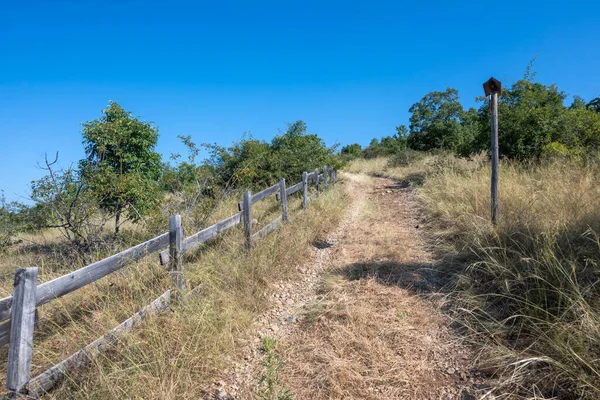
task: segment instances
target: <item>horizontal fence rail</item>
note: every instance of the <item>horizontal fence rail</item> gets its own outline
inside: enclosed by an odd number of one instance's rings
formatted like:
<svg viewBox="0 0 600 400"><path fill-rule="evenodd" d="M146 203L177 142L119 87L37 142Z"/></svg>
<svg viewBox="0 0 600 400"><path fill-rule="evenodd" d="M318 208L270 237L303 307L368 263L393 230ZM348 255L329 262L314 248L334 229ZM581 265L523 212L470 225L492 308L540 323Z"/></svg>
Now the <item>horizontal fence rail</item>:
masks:
<svg viewBox="0 0 600 400"><path fill-rule="evenodd" d="M65 378L69 372L82 367L100 353L105 351L145 319L163 311L193 294L197 294L201 285L182 295L185 290L182 255L223 232L242 223L246 247L249 252L253 243L272 232L289 220L287 197L301 190L302 196L302 209L306 209L311 199L336 182L337 178L335 170L323 166L323 174L317 169L310 173L304 172L300 182L286 188L286 179L253 195L248 191L244 192L243 200L238 203L239 212L184 239L180 215L170 216L170 231L116 254L44 283L37 285L37 268L16 269L14 295L0 299L0 339L0 345L9 344L9 360L7 372L7 388L11 397L22 395L35 398L44 394ZM128 265L158 251L161 265L167 265L173 281L173 287L128 319L96 340L36 377L30 379L33 332L36 327L35 313L36 307L63 296L92 283ZM274 194L281 205L281 215L253 234L252 205ZM309 181L314 182L316 194L309 198L308 191Z"/></svg>
<svg viewBox="0 0 600 400"><path fill-rule="evenodd" d="M301 182L299 183L294 185L288 188L286 188L286 192L287 196L289 196L303 189L303 182ZM281 195L279 191L276 195L276 200L279 201L280 201L281 197Z"/></svg>
<svg viewBox="0 0 600 400"><path fill-rule="evenodd" d="M51 389L58 383L63 380L68 372L84 366L92 359L99 354L105 351L135 327L141 324L144 319L161 312L165 311L171 302L171 291L170 289L141 310L112 330L59 363L55 365L33 379L29 382L28 395L37 397L42 395Z"/></svg>
<svg viewBox="0 0 600 400"><path fill-rule="evenodd" d="M242 221L242 213L238 213L211 226L202 230L195 234L183 240L182 255L206 241L214 237L230 228L235 226ZM170 259L169 250L163 250L159 255L160 263L163 265L167 265Z"/></svg>
<svg viewBox="0 0 600 400"><path fill-rule="evenodd" d="M38 306L44 304L53 299L61 297L71 292L89 284L101 278L122 268L133 261L137 261L149 254L153 253L168 245L169 241L169 233L165 233L136 246L67 274L42 284L37 287L36 301ZM11 317L12 296L0 299L0 321L3 321Z"/></svg>
<svg viewBox="0 0 600 400"><path fill-rule="evenodd" d="M252 235L252 240L254 241L267 235L271 232L275 230L283 221L283 220L282 216L279 216L279 217L272 221L268 224L266 225L256 233Z"/></svg>
<svg viewBox="0 0 600 400"><path fill-rule="evenodd" d="M252 205L268 197L274 193L276 193L279 191L280 187L279 183L278 183L251 196L251 201L250 199L251 205ZM238 202L238 210L241 211L243 210L243 201Z"/></svg>

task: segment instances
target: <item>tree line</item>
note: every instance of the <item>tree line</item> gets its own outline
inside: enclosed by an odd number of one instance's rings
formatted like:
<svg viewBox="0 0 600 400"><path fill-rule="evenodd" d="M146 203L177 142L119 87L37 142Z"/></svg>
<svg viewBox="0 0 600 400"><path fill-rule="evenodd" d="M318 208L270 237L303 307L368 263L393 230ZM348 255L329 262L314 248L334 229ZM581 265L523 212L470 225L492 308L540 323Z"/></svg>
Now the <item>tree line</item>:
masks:
<svg viewBox="0 0 600 400"><path fill-rule="evenodd" d="M374 140L364 150L358 143L346 145L337 153L337 146L327 147L319 136L308 132L306 123L300 120L289 124L286 130L277 134L271 141L260 140L248 135L229 146L208 143L196 144L191 136L179 135L188 154L172 154L169 160L164 160L156 150L159 135L158 128L151 123L134 116L115 102L110 102L98 118L82 124L82 143L86 157L67 169L58 169L58 156L42 161L46 176L31 183L31 205L6 201L0 190L0 250L8 248L18 233L56 227L80 254L106 240L106 227L109 222L115 239L119 237L120 229L125 222L152 224L153 219L166 220L160 212L182 213L200 225L222 198L233 191L247 188L261 189L274 184L282 177L290 182L298 180L302 172L312 170L316 166L328 165L338 168L345 162L353 158L397 155L401 162L411 162L414 152L445 151L464 156L490 150L489 105L487 97L477 97L480 107L464 110L457 89L430 92L410 107L410 126L398 125L393 135ZM587 101L577 95L569 106L564 103L568 96L554 84L546 85L535 81L530 64L523 77L504 90L499 99L499 144L501 157L517 159L540 159L546 157L584 158L597 155L600 144L600 97ZM208 157L202 158L203 150L208 151ZM157 222L155 230L163 227Z"/></svg>
<svg viewBox="0 0 600 400"><path fill-rule="evenodd" d="M600 146L600 97L587 101L577 95L569 106L564 103L568 95L554 84L546 85L536 82L531 63L527 68L524 76L503 91L498 103L499 123L499 148L501 157L516 159L537 159L556 156L580 158L597 154ZM358 143L343 146L341 153L344 159L359 157L368 158L391 155L403 151L447 151L463 156L490 150L490 122L489 99L484 96L478 98L479 108L464 109L459 100L458 90L449 87L444 91L436 91L429 93L410 107L410 123L408 128L404 125L398 126L394 135L372 140L364 150Z"/></svg>
<svg viewBox="0 0 600 400"><path fill-rule="evenodd" d="M8 248L20 232L29 232L47 228L57 228L78 253L84 254L107 240L107 227L110 222L111 238L119 238L121 228L126 221L133 223L148 222L166 208L168 212L183 212L201 219L206 217L219 201L232 191L244 189L262 189L284 178L289 182L299 180L302 173L323 165L339 166L339 162L335 154L337 146L327 147L319 136L308 132L306 124L301 120L288 124L287 130L276 135L270 142L247 135L230 146L204 143L197 145L191 136L179 135L187 150L188 155L172 154L169 160L164 160L156 150L160 132L154 124L135 117L116 102L110 102L99 118L83 123L81 132L85 157L75 165L65 169L58 168L58 156L44 159L42 167L46 172L43 178L31 182L31 205L7 201L0 190L0 250ZM201 159L202 150L208 150L208 157Z"/></svg>

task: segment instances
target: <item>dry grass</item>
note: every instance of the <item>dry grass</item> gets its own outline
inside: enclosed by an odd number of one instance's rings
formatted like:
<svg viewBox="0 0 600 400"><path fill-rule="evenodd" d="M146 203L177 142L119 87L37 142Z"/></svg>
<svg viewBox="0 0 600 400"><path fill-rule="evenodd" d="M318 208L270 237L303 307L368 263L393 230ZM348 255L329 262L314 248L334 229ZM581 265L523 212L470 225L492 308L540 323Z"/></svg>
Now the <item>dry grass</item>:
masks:
<svg viewBox="0 0 600 400"><path fill-rule="evenodd" d="M321 299L308 312L310 326L303 329L303 335L294 342L299 346L284 345L282 351L287 362L285 369L284 381L300 399L318 398L341 399L347 398L360 399L441 398L440 386L454 386L454 380L440 366L441 358L451 352L449 342L442 348L439 344L449 337L441 331L439 315L417 298L408 296L396 287L383 285L375 278L359 279L349 282L341 278L330 278L323 288ZM449 356L448 367L455 361Z"/></svg>
<svg viewBox="0 0 600 400"><path fill-rule="evenodd" d="M184 272L187 289L202 284L202 294L183 307L173 309L171 313L153 319L131 334L124 343L95 360L92 366L77 373L51 394L49 398L89 399L120 398L169 399L189 398L197 399L211 383L210 378L221 367L229 352L234 351L253 318L264 306L272 282L295 273L294 267L309 253L312 242L335 226L343 214L346 201L344 189L340 185L311 202L308 212L300 211L300 198L296 194L289 199L292 222L260 241L249 255L242 250L243 239L241 229L234 228L184 257ZM169 276L153 256L145 259L80 290L40 307L40 321L34 342L33 375L41 372L85 345L133 314L171 286ZM3 275L2 290L9 295L13 268L34 265L40 266L40 282L46 281L78 267L63 244L50 233L30 238L39 245L21 246L4 259L0 269ZM272 198L253 206L253 217L258 220L257 230L281 213L280 205ZM223 200L210 216L207 225L237 213L237 196ZM144 234L134 231L124 231L125 241L117 245L125 248ZM5 349L0 359L4 375L7 355ZM95 260L111 253L111 249L104 249L104 254L93 255ZM187 234L197 230L184 226Z"/></svg>
<svg viewBox="0 0 600 400"><path fill-rule="evenodd" d="M355 174L376 175L382 172L387 169L388 163L388 158L364 159L359 159L354 160L345 167L343 170L351 174Z"/></svg>
<svg viewBox="0 0 600 400"><path fill-rule="evenodd" d="M350 188L356 198L350 221L343 222L332 251L329 274L324 279L316 301L309 303L305 311L301 328L298 333L279 341L278 348L285 363L282 373L283 384L299 399L456 399L463 388L467 387L469 350L454 342L448 322L434 304L414 294L426 286L423 276L432 262L417 229L418 220L410 191L400 187L390 180L344 174Z"/></svg>
<svg viewBox="0 0 600 400"><path fill-rule="evenodd" d="M479 160L463 160L446 156L434 161L431 156L405 168L390 168L388 164L379 174L408 180L416 184L421 202L430 217L429 230L438 250L445 258L438 268L448 273L451 279L456 318L464 324L467 336L480 346L482 353L482 367L488 367L500 378L495 392L518 398L598 398L600 394L600 307L599 269L600 259L600 188L597 184L600 168L596 162L578 163L556 161L539 164L501 162L499 191L500 217L497 227L490 225L489 166Z"/></svg>

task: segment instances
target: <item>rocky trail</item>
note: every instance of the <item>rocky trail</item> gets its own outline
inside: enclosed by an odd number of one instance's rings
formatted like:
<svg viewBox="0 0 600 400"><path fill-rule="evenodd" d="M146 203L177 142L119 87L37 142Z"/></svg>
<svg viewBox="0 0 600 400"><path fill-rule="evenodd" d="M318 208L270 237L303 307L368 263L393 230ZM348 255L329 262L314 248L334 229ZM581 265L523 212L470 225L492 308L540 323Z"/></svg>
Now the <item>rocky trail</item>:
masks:
<svg viewBox="0 0 600 400"><path fill-rule="evenodd" d="M407 185L388 179L346 173L343 180L353 198L343 222L325 241L316 243L311 261L300 267L302 279L279 283L272 299L272 308L255 321L255 339L244 346L243 354L230 362L231 366L215 384L210 397L216 399L449 399L477 399L485 389L482 379L471 367L474 356L471 349L461 344L450 328L451 321L440 311L444 297L435 293L437 283L432 272L433 257L426 247L414 193ZM275 339L275 365L265 364L264 337Z"/></svg>

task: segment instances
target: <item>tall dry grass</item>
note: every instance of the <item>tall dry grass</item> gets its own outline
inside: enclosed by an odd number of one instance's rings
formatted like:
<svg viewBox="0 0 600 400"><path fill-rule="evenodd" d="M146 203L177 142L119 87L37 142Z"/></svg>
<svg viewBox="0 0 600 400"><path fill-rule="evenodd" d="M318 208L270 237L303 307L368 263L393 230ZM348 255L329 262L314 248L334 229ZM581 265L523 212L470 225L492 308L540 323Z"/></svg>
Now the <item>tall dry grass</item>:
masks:
<svg viewBox="0 0 600 400"><path fill-rule="evenodd" d="M184 274L187 289L202 285L201 294L183 306L173 308L172 312L150 320L132 333L114 349L94 360L92 365L68 378L64 384L50 394L47 398L90 399L126 398L161 399L199 398L210 386L215 375L235 353L236 349L251 338L247 330L254 317L264 309L273 282L294 277L295 266L305 260L310 253L312 243L334 227L343 215L347 200L343 185L338 185L311 202L307 211L302 211L300 197L295 194L289 198L290 223L258 242L249 255L243 251L243 235L240 227L228 231L184 257ZM36 375L73 353L136 312L171 286L169 275L158 263L157 257L150 256L78 291L39 307L39 323L34 341L32 375ZM21 244L2 260L0 288L8 295L14 267L36 265L40 268L40 283L78 268L56 235L46 232L29 239L36 245ZM281 214L281 205L273 199L268 199L253 206L253 216L257 221L255 231ZM222 200L206 221L208 225L234 214L237 210L238 196L232 196ZM123 233L126 240L118 246L128 246L149 233L137 228ZM7 350L0 354L0 374L5 374ZM184 221L184 229L188 235L203 227L186 226ZM102 258L106 254L96 254L93 258Z"/></svg>
<svg viewBox="0 0 600 400"><path fill-rule="evenodd" d="M377 174L408 180L414 183L429 218L428 224L433 244L440 255L440 271L447 274L455 316L465 329L465 335L480 347L482 354L479 367L489 370L495 380L495 394L520 398L600 398L600 239L600 187L598 183L600 168L597 162L578 163L558 160L540 164L530 163L502 162L500 166L499 201L499 221L495 228L490 222L490 167L482 158L467 160L443 155L426 157L406 167L392 167L389 162Z"/></svg>

